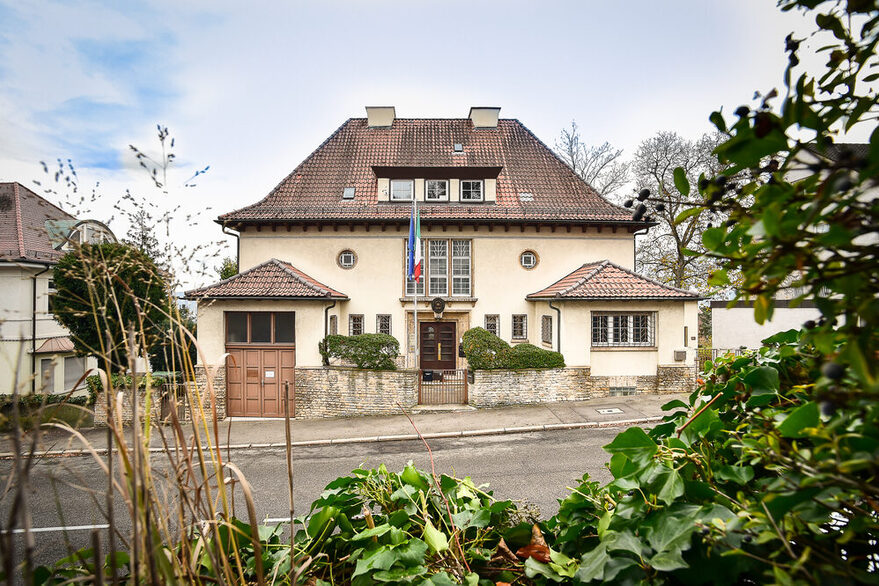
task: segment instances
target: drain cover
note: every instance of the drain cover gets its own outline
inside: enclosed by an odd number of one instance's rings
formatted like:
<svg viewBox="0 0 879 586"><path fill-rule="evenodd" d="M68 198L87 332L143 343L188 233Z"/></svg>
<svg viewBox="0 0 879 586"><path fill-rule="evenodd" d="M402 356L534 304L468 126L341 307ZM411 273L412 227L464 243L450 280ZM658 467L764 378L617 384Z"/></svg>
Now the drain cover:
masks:
<svg viewBox="0 0 879 586"><path fill-rule="evenodd" d="M613 414L618 414L623 413L623 410L619 408L601 408L596 411L600 414L606 415Z"/></svg>

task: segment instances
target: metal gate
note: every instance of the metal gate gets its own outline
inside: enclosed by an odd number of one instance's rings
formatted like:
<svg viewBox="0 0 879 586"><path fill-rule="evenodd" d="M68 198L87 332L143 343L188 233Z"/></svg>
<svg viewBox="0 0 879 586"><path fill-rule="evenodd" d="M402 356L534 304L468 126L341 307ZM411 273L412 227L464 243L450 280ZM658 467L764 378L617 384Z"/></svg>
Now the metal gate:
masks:
<svg viewBox="0 0 879 586"><path fill-rule="evenodd" d="M418 404L425 405L464 404L468 403L468 373L466 369L450 369L446 370L420 370L419 383Z"/></svg>

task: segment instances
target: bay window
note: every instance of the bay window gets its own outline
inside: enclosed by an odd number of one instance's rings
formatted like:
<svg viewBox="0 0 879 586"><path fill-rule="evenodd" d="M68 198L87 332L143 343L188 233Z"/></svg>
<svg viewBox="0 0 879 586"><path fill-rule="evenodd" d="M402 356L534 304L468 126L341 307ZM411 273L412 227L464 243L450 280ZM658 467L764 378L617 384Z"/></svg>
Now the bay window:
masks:
<svg viewBox="0 0 879 586"><path fill-rule="evenodd" d="M592 317L592 346L599 347L653 346L655 337L655 312L627 313L603 313L593 312Z"/></svg>

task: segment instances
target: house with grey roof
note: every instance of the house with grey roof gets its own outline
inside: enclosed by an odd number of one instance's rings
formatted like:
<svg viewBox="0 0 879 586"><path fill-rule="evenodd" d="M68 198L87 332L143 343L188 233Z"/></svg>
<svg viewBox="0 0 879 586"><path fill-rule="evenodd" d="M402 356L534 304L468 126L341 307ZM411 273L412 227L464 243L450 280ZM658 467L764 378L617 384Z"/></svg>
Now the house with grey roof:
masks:
<svg viewBox="0 0 879 586"><path fill-rule="evenodd" d="M368 107L366 118L349 118L261 200L218 217L217 223L237 236L240 275L187 293L198 302L199 363L204 366L225 368L226 406L230 415L277 416L282 382L296 386L297 372L323 367L317 344L328 334L386 333L398 339L402 350L399 367L423 372L422 379L447 377L468 367L458 347L463 332L480 325L512 344L528 343L562 353L568 366L589 377L591 389L656 390L665 376L683 388L693 381L698 295L654 282L634 273L635 234L654 225L603 199L518 120L499 118L499 107L473 107L466 118L397 118L394 107ZM407 278L407 241L414 206L420 219L424 276L417 282Z"/></svg>
<svg viewBox="0 0 879 586"><path fill-rule="evenodd" d="M11 394L16 387L20 393L36 392L62 393L77 389L86 370L96 366L95 359L76 355L68 330L59 324L52 315L53 278L52 269L60 258L76 243L114 241L115 237L107 226L98 221L78 219L16 181L0 183L0 311L0 394Z"/></svg>

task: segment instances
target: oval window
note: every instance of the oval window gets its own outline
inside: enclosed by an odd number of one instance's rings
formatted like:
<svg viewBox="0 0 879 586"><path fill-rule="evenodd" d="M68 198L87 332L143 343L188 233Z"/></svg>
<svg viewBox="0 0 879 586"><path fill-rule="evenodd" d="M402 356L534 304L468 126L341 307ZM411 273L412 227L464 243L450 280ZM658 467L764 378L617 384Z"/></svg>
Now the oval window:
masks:
<svg viewBox="0 0 879 586"><path fill-rule="evenodd" d="M339 266L344 269L349 269L354 267L356 263L357 258L354 252L346 249L339 253L337 261Z"/></svg>
<svg viewBox="0 0 879 586"><path fill-rule="evenodd" d="M536 253L530 250L525 250L520 256L520 263L522 267L526 269L530 269L534 268L537 264L538 260Z"/></svg>

